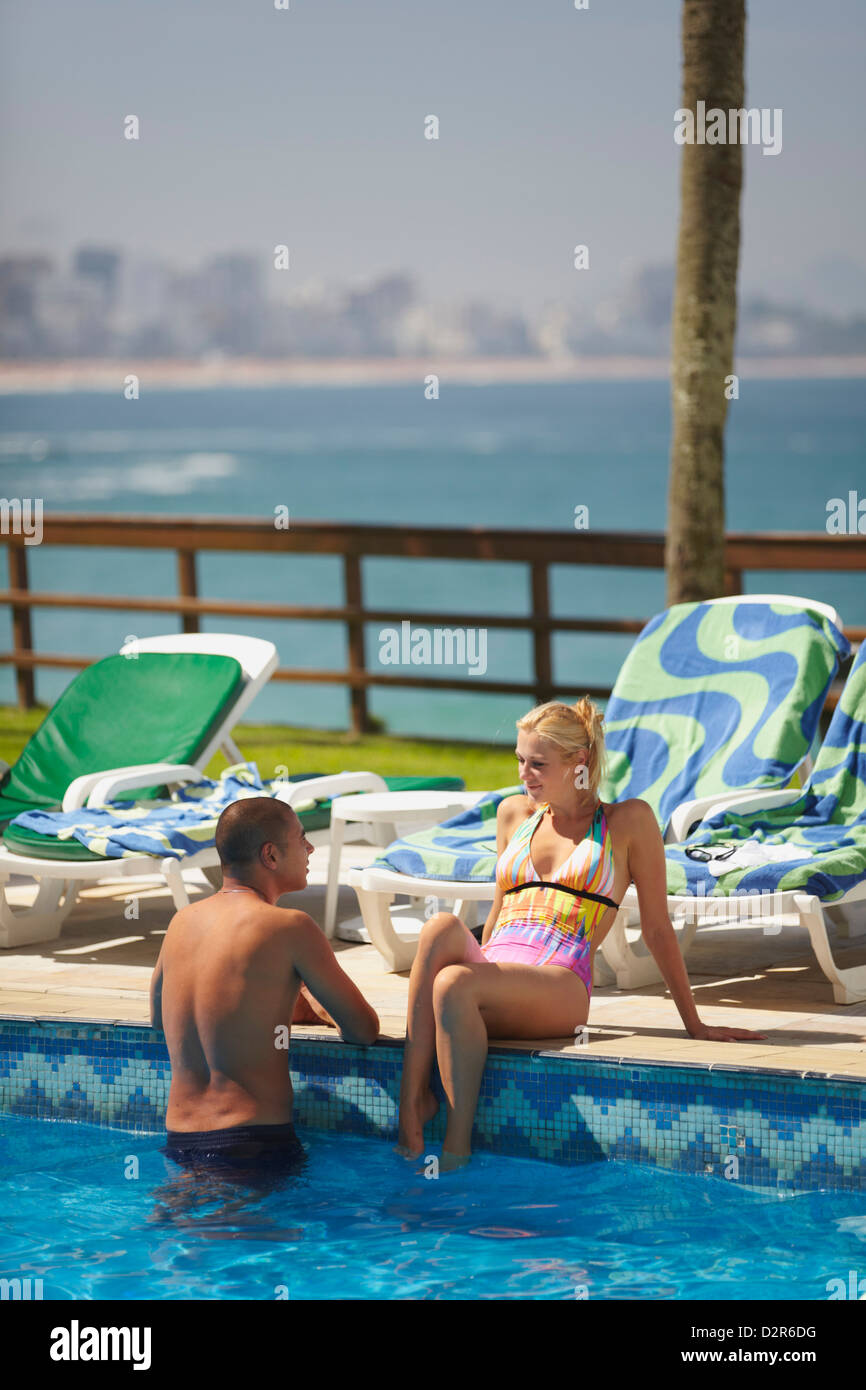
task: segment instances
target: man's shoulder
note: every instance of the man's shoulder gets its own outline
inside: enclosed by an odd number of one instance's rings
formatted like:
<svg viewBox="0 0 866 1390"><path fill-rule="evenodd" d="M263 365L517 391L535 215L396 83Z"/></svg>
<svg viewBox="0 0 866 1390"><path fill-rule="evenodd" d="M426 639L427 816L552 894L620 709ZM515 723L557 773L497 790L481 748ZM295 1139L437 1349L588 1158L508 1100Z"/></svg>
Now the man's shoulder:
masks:
<svg viewBox="0 0 866 1390"><path fill-rule="evenodd" d="M196 901L178 909L170 919L166 931L166 939L173 938L181 933L186 925L195 923L201 914L202 901Z"/></svg>
<svg viewBox="0 0 866 1390"><path fill-rule="evenodd" d="M287 906L264 904L259 915L263 925L274 931L281 931L304 932L316 927L315 921L307 912L292 906Z"/></svg>
<svg viewBox="0 0 866 1390"><path fill-rule="evenodd" d="M223 921L232 921L264 932L305 931L317 926L309 914L291 905L285 906L263 902L254 904L253 909L245 902L242 914L237 917L223 917ZM186 926L206 925L213 908L214 895L210 895L179 910L171 920L168 930L175 936L180 935Z"/></svg>

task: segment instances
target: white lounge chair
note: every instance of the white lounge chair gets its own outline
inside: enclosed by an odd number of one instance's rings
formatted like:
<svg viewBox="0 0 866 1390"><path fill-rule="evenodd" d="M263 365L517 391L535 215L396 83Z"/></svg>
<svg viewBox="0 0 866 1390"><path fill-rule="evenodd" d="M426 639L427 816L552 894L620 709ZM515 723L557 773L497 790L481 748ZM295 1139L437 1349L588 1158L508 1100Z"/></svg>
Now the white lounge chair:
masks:
<svg viewBox="0 0 866 1390"><path fill-rule="evenodd" d="M221 748L232 763L242 759L231 732L277 665L277 651L271 642L243 636L201 633L135 639L125 643L120 653L93 664L77 675L57 701L12 768L5 766L0 798L0 820L5 826L23 811L59 809L67 811L104 803L130 791L199 780L213 754ZM35 835L37 854L0 845L0 948L54 939L75 902L78 883L113 875L130 876L136 860L97 860L77 844L66 846L63 858L48 858ZM35 877L40 888L30 908L14 910L6 898L6 883L18 876ZM169 883L182 887L176 860L164 870ZM138 761L127 760L132 750Z"/></svg>
<svg viewBox="0 0 866 1390"><path fill-rule="evenodd" d="M732 917L747 920L792 916L808 934L821 969L832 985L835 1002L848 1005L866 1000L866 965L843 967L835 961L828 933L828 917L844 934L857 935L866 901L866 643L857 655L806 787L728 796L706 809L704 823L690 841L667 848L669 890L684 874L687 859L713 859L713 845L721 839L727 843L717 858L738 876L728 894L714 892L703 897L669 891L668 906L672 919L686 918L678 937L685 956L700 924ZM637 988L660 980L657 964L638 940L630 941L626 932L639 913L636 891L632 885L601 948L621 988ZM751 838L750 824L761 831L761 839ZM792 857L776 859L778 849ZM766 836L773 837L764 854Z"/></svg>
<svg viewBox="0 0 866 1390"><path fill-rule="evenodd" d="M157 875L167 883L177 909L189 903L183 874L200 869L215 888L222 881L217 852L212 845L182 858L142 853L109 858L89 851L75 839L62 840L8 823L23 811L98 808L128 793L164 786L171 790L200 781L212 754L220 748L232 764L244 760L230 733L278 663L273 643L229 634L193 634L141 639L126 644L119 655L94 664L67 688L21 755L6 783L16 795L0 795L0 823L5 823L4 843L0 847L0 949L56 939L83 883ZM322 803L355 792L384 793L399 786L450 786L454 778L383 778L370 771L351 771L285 782L278 798L297 808L309 840L316 846L330 844L329 813ZM197 689L193 708L184 707L185 672L201 663L201 658L216 658L216 688ZM11 878L34 878L39 885L36 900L27 908L14 908L4 892ZM133 746L146 749L145 761L114 767L112 750L125 749L126 729L134 731ZM375 827L363 822L344 828L343 840L375 840ZM90 727L77 730L75 716L85 710ZM68 780L76 765L91 769ZM171 680L171 692L162 692L165 680ZM174 756L154 758L159 751Z"/></svg>
<svg viewBox="0 0 866 1390"><path fill-rule="evenodd" d="M426 913L423 904L431 898L454 904L454 911L474 926L477 902L492 903L493 883L444 880L404 874L380 865L352 871L347 878L357 895L366 932L378 948L390 971L409 970ZM639 645L647 635L656 635L663 617L673 629L692 621L699 606L716 609L734 605L781 605L811 612L836 627L837 634L826 635L816 623L810 650L819 659L814 678L818 688L802 696L787 715L787 734L793 722L799 729L804 703L811 705L828 685L848 647L843 635L839 646L833 644L842 633L842 619L831 605L795 596L762 594L725 597L703 605L681 605L649 623L630 654L631 669L618 677L608 708L627 708L629 691L636 686L642 697L652 704L657 694L641 670ZM675 809L664 831L668 843L727 795L733 797L745 794L725 786L720 773L714 793L690 798ZM625 899L617 921L618 964L621 976L626 967L621 958L626 951L628 969L650 971L654 964L651 957L645 962L631 950L624 930L637 920L635 894ZM610 800L647 793L631 789L632 767L620 766L619 785L611 777L603 792ZM796 773L804 779L811 766L812 745L805 741L800 756L782 767L780 778L788 779ZM664 788L675 780L668 769L668 781L653 783L653 804L661 820ZM767 712L763 705L740 733L740 742L748 743L752 729L765 721ZM600 952L595 957L596 983L610 983L611 972ZM677 775L685 760L673 746L670 760ZM391 910L396 895L408 895L410 904ZM665 681L661 679L657 696L664 699ZM698 768L693 776L695 781L708 778ZM653 735L659 738L658 722L653 725ZM667 734L668 744L674 743L675 733ZM607 958L617 954L614 943Z"/></svg>

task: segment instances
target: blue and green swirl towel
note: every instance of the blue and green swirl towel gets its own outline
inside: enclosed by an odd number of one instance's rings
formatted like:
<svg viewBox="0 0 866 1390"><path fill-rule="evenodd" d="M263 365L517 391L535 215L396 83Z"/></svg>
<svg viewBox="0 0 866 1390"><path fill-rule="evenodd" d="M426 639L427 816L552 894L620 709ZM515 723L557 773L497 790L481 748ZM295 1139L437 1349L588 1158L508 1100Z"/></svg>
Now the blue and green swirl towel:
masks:
<svg viewBox="0 0 866 1390"><path fill-rule="evenodd" d="M677 604L648 622L624 662L604 714L609 771L601 789L603 799L614 802L637 796L651 805L663 829L678 805L697 798L744 789L783 788L813 745L826 695L840 662L850 654L850 643L824 615L779 603L705 603Z"/></svg>
<svg viewBox="0 0 866 1390"><path fill-rule="evenodd" d="M778 603L678 604L652 619L641 632L620 672L605 713L609 771L600 791L604 800L614 802L637 796L650 803L663 829L678 804L705 795L783 787L814 743L827 689L851 646L834 624L820 614ZM416 832L391 844L375 863L380 867L434 880L477 881L495 877L495 812L501 798L515 788L492 793L474 808L431 830Z"/></svg>
<svg viewBox="0 0 866 1390"><path fill-rule="evenodd" d="M170 799L135 802L120 799L100 809L83 808L69 813L34 810L18 815L5 830L4 845L14 852L57 862L96 858L118 858L146 854L180 859L213 845L217 820L227 804L243 797L263 795L276 796L289 783L298 784L323 774L309 773L263 781L254 763L243 763L224 770L218 783L202 777L198 783L183 786ZM385 776L388 791L438 790L442 791L465 790L465 783L459 777ZM296 810L307 833L328 828L330 821L330 797L297 803ZM74 855L54 847L69 846L72 841L83 848Z"/></svg>
<svg viewBox="0 0 866 1390"><path fill-rule="evenodd" d="M796 800L781 807L739 815L731 811L722 812L705 822L683 845L666 847L668 893L672 895L719 897L780 891L802 891L831 904L866 878L866 643L861 645L806 787Z"/></svg>
<svg viewBox="0 0 866 1390"><path fill-rule="evenodd" d="M373 867L390 869L399 873L440 881L475 882L493 880L496 866L496 815L499 804L506 796L523 793L522 787L517 785L482 795L475 805L433 828L415 832L392 843L376 860Z"/></svg>
<svg viewBox="0 0 866 1390"><path fill-rule="evenodd" d="M217 783L208 779L180 788L170 800L151 800L135 803L117 801L102 809L84 808L70 812L32 811L18 816L13 824L62 841L73 838L94 854L107 858L122 858L146 855L182 859L214 844L216 824L223 809L233 801L250 796L273 795L280 784L272 781L263 782L255 764L239 764L225 770Z"/></svg>

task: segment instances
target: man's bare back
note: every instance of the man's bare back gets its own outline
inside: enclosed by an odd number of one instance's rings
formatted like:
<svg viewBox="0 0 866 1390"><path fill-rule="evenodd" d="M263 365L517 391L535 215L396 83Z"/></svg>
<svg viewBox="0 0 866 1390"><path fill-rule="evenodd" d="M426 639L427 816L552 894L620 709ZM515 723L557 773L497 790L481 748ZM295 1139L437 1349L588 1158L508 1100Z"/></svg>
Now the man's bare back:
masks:
<svg viewBox="0 0 866 1390"><path fill-rule="evenodd" d="M293 1101L287 1045L302 983L333 1018L346 1040L368 1045L378 1036L378 1017L340 966L321 930L306 913L274 905L280 894L304 886L309 845L294 813L279 803L275 827L273 802L258 816L276 842L266 841L240 880L224 862L224 886L217 894L180 910L170 922L154 974L151 991L153 1023L164 1030L173 1069L166 1120L168 1131L188 1133L254 1125L281 1125L291 1123ZM233 804L240 809L233 818L251 820L262 797ZM249 836L249 824L240 827Z"/></svg>

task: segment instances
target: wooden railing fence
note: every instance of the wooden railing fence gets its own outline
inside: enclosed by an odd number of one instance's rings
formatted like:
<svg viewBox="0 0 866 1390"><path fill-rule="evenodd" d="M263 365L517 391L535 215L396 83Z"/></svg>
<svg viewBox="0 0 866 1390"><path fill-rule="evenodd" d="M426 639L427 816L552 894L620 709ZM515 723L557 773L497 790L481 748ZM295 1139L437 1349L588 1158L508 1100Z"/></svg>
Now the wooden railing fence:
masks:
<svg viewBox="0 0 866 1390"><path fill-rule="evenodd" d="M33 650L31 615L34 608L136 611L176 615L184 632L197 632L201 616L330 621L345 623L348 641L348 667L344 670L278 669L273 680L345 686L349 688L352 730L360 732L368 727L367 693L371 685L498 692L525 695L540 702L568 692L557 684L552 664L551 637L554 632L638 633L649 614L631 618L560 617L551 613L549 577L550 565L589 565L659 570L664 568L664 537L660 534L367 525L293 521L285 531L266 521L247 519L57 514L44 517L41 545L121 548L125 551L173 550L177 557L177 597L32 592L28 583L28 548L22 535L1 535L9 554L9 587L0 600L11 607L13 649L0 654L0 662L14 666L18 701L24 709L34 705L34 670L38 667L82 668L95 658ZM513 615L439 611L408 614L404 609L371 609L364 604L362 560L372 556L523 563L528 567L531 612ZM364 647L365 623L398 624L407 619L441 627L529 630L533 640L534 678L530 681L504 681L473 677L409 675L366 667ZM199 597L196 557L207 551L337 555L342 557L344 601L337 607ZM726 537L725 593L739 593L747 571L861 571L866 588L866 541L854 536L733 533ZM849 624L845 630L854 643L866 639L866 626ZM606 697L610 687L589 686L588 694Z"/></svg>

